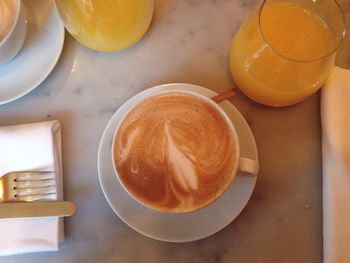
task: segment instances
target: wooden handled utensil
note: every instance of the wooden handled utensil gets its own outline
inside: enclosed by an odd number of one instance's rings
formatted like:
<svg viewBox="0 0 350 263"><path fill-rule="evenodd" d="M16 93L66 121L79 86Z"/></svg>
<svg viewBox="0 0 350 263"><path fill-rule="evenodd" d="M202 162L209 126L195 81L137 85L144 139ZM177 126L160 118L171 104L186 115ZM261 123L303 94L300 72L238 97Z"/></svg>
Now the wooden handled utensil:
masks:
<svg viewBox="0 0 350 263"><path fill-rule="evenodd" d="M54 217L66 217L71 216L76 212L76 207L74 203L67 201L40 201L36 202L6 202L0 203L0 219L21 218Z"/></svg>

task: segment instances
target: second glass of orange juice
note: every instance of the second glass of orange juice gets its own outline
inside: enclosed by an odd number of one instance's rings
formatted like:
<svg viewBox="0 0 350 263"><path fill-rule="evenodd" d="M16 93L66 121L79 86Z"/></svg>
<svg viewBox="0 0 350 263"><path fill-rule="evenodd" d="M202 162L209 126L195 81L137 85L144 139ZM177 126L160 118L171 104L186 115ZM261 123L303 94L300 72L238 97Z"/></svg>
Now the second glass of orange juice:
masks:
<svg viewBox="0 0 350 263"><path fill-rule="evenodd" d="M94 50L107 52L120 50L128 47L140 40L147 30L151 22L153 13L153 0L64 0L56 0L57 7L65 26L72 36L86 46Z"/></svg>
<svg viewBox="0 0 350 263"><path fill-rule="evenodd" d="M334 65L336 51L344 35L344 18L340 8L336 1L330 0L287 0L283 1L271 0L266 0L259 9L254 12L241 26L235 36L232 45L230 57L230 64L233 77L238 86L248 97L262 104L273 106L284 106L294 104L303 100L319 89L327 77Z"/></svg>

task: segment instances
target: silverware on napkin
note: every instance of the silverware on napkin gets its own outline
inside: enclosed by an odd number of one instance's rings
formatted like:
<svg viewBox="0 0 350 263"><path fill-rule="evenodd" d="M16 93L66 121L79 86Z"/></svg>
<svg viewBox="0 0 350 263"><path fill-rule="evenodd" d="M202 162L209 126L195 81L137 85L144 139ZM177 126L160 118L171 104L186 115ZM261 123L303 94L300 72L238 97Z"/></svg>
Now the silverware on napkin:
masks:
<svg viewBox="0 0 350 263"><path fill-rule="evenodd" d="M8 173L1 177L0 178L0 202L8 202L25 201L29 202L44 199L54 199L56 196L56 180L54 172L50 171L21 171L19 172L14 172Z"/></svg>
<svg viewBox="0 0 350 263"><path fill-rule="evenodd" d="M76 208L74 203L66 201L49 201L31 202L34 201L48 199L55 199L56 195L56 181L54 172L50 171L23 171L19 172L14 172L6 174L0 178L0 219L38 217L64 217L74 215Z"/></svg>

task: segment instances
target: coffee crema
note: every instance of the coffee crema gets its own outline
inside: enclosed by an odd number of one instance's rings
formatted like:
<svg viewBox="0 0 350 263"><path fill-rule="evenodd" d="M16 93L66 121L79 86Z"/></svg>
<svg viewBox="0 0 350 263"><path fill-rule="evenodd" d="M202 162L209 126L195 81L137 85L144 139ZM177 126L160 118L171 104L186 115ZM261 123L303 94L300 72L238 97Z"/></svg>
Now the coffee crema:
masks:
<svg viewBox="0 0 350 263"><path fill-rule="evenodd" d="M11 29L15 20L16 16L16 2L13 0L0 0L0 42L5 38Z"/></svg>
<svg viewBox="0 0 350 263"><path fill-rule="evenodd" d="M130 111L124 119L118 129L114 143L114 160L118 175L122 182L129 192L146 205L160 211L179 212L191 211L207 205L220 196L233 179L236 159L236 147L233 132L220 112L208 102L193 95L175 92L156 95L145 100Z"/></svg>

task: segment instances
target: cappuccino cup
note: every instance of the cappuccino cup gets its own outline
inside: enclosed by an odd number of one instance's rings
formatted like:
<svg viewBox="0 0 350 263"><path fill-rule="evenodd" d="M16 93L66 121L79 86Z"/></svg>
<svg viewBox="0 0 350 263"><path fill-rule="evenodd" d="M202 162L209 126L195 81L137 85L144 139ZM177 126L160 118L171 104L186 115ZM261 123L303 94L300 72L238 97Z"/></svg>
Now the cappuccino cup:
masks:
<svg viewBox="0 0 350 263"><path fill-rule="evenodd" d="M26 31L26 15L25 8L21 0L1 0L0 3L0 66L7 63L13 59L18 53L22 47L25 39Z"/></svg>
<svg viewBox="0 0 350 263"><path fill-rule="evenodd" d="M258 163L253 160L240 156L240 148L236 130L233 123L217 103L202 95L191 91L179 90L168 90L146 95L125 113L115 132L112 147L112 156L115 174L125 191L138 202L147 207L160 212L177 213L191 212L206 207L222 196L231 184L239 171L243 171L245 176L258 175Z"/></svg>

